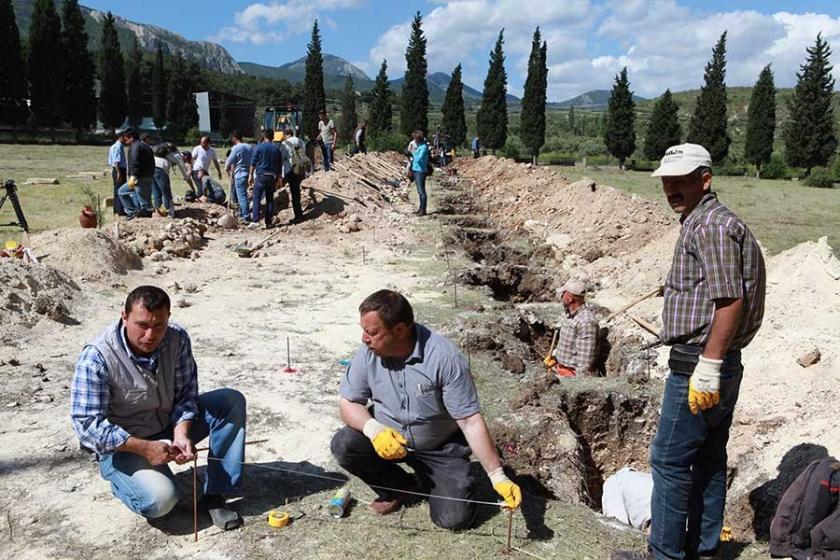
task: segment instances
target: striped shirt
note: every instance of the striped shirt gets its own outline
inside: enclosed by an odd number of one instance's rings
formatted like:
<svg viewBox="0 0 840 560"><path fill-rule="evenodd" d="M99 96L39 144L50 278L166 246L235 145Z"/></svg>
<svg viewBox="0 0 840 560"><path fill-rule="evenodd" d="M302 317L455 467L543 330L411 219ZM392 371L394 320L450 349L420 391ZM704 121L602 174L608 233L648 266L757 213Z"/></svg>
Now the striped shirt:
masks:
<svg viewBox="0 0 840 560"><path fill-rule="evenodd" d="M676 244L672 265L666 281L664 293L663 326L660 337L664 343L670 345L680 343L704 346L707 342L715 308L714 300L743 298L743 318L728 350L740 350L749 344L762 324L765 293L765 266L759 245L747 226L727 208L718 202L716 193L708 193L688 216L682 219L682 229Z"/></svg>
<svg viewBox="0 0 840 560"><path fill-rule="evenodd" d="M595 359L597 338L599 325L590 307L584 304L573 313L569 315L569 319L560 327L557 345L554 355L561 365L574 369L578 374L585 375L593 369Z"/></svg>
<svg viewBox="0 0 840 560"><path fill-rule="evenodd" d="M109 422L108 417L111 395L108 370L104 357L93 345L86 345L76 364L71 386L71 418L74 431L84 447L93 450L99 455L112 452L125 443L130 434L120 426ZM169 322L169 327L181 332L181 340L175 372L175 393L176 397L171 416L172 425L194 418L198 413L197 398L198 394L197 369L192 353L190 339L183 327ZM157 361L166 341L149 357L136 356L130 349L125 340L124 328L120 328L120 339L131 360L148 371L156 371Z"/></svg>

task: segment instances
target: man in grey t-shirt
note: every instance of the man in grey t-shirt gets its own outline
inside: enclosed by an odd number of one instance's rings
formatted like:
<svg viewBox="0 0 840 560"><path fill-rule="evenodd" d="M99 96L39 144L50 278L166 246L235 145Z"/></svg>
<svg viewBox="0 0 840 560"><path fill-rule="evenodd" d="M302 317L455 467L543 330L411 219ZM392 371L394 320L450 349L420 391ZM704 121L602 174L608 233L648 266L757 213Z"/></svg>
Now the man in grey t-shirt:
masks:
<svg viewBox="0 0 840 560"><path fill-rule="evenodd" d="M474 516L474 504L464 501L472 497L472 478L470 474L470 455L474 453L506 506L514 510L521 502L521 489L507 477L481 413L474 384L464 357L450 341L414 321L412 306L402 294L389 290L381 290L367 297L359 308L363 343L350 364L340 386L340 415L346 426L337 432L331 441L331 451L340 465L372 487L379 496L370 506L374 512L384 515L395 511L408 496L391 488L432 494L429 500L432 521L443 528L460 529L470 525ZM414 477L399 466L397 462L404 462L416 471Z"/></svg>
<svg viewBox="0 0 840 560"><path fill-rule="evenodd" d="M319 121L318 123L319 133L316 139L321 144L324 171L330 171L334 158L334 154L337 137L337 128L333 120L328 117L327 111L322 109L319 113Z"/></svg>

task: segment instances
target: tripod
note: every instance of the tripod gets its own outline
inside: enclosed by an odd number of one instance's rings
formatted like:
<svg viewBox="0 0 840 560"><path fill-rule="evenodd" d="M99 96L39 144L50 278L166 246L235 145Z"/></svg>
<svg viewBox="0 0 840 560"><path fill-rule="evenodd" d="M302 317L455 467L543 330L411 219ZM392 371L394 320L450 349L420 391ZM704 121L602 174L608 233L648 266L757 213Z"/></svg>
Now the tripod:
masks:
<svg viewBox="0 0 840 560"><path fill-rule="evenodd" d="M28 235L29 231L28 224L24 215L17 193L17 187L13 179L10 179L5 182L4 186L6 193L0 199L0 210L8 198L11 202L18 221L0 225L11 226L20 226Z"/></svg>

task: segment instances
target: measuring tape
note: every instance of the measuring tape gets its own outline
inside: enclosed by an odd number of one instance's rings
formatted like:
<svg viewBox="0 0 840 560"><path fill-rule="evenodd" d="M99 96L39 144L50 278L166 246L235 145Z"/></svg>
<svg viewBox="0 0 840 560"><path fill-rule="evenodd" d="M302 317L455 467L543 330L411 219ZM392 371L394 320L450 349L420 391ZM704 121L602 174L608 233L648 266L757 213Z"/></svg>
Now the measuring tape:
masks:
<svg viewBox="0 0 840 560"><path fill-rule="evenodd" d="M274 510L269 512L267 520L269 526L277 528L281 528L286 526L290 523L291 519L288 513Z"/></svg>

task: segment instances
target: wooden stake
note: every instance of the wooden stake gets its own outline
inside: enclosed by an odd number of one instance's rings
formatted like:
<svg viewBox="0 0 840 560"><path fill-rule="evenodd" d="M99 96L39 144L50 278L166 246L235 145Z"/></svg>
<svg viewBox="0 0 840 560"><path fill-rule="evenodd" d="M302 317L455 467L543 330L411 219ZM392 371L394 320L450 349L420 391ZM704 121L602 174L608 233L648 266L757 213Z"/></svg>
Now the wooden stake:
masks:
<svg viewBox="0 0 840 560"><path fill-rule="evenodd" d="M197 497L197 458L198 460L197 453L194 457L193 466L193 504L194 526L194 542L198 542L198 520Z"/></svg>

